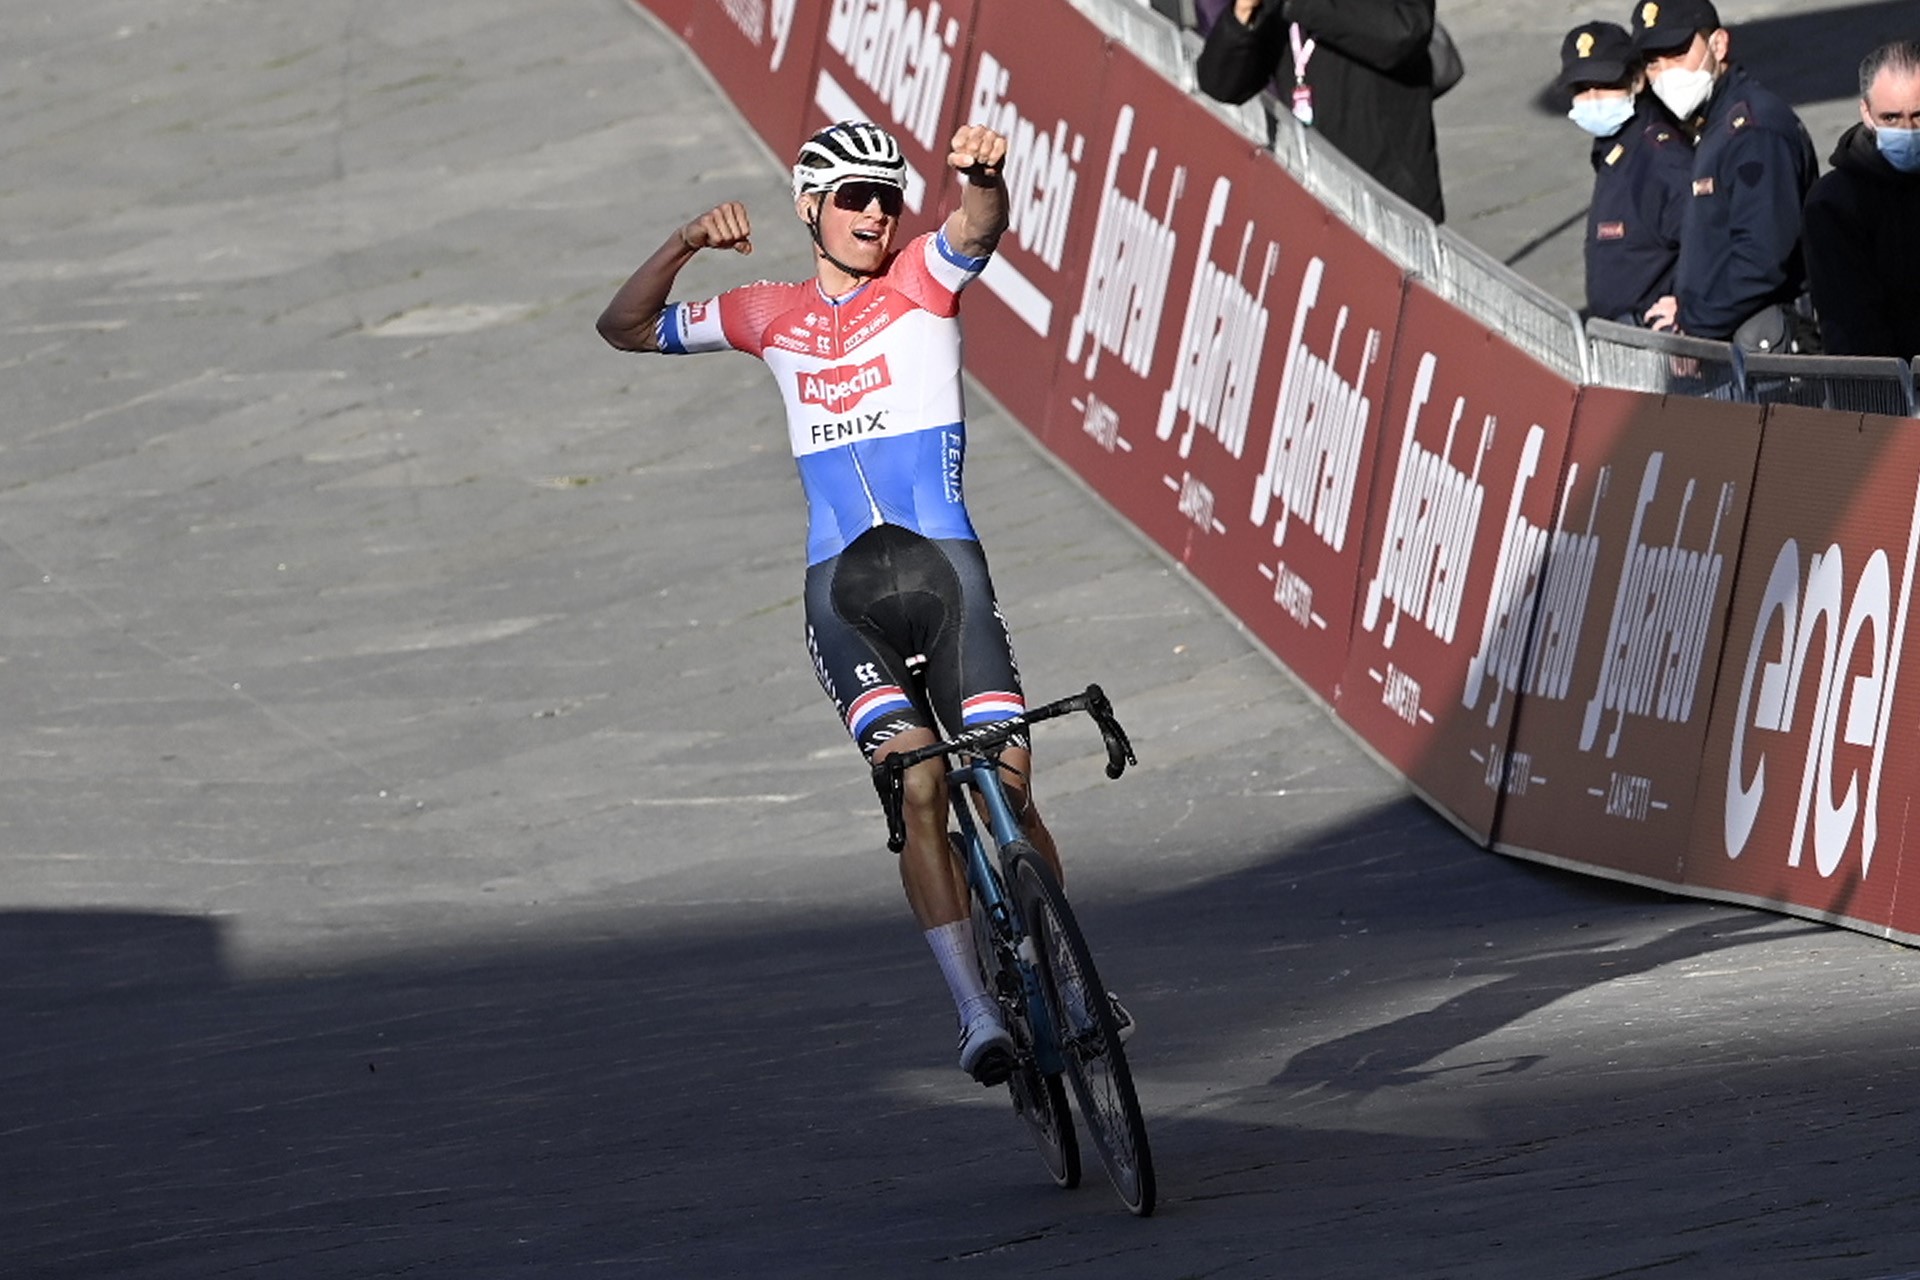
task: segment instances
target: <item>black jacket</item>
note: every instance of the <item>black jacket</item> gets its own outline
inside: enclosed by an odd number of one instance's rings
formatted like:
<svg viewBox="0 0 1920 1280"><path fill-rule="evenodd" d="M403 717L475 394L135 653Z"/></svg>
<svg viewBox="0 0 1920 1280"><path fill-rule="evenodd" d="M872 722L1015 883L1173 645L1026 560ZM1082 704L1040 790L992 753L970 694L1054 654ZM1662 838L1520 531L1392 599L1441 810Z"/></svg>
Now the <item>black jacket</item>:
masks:
<svg viewBox="0 0 1920 1280"><path fill-rule="evenodd" d="M1824 346L1832 354L1897 356L1910 359L1920 354L1920 175L1896 171L1880 153L1868 126L1857 124L1843 134L1831 158L1832 169L1816 183L1805 204L1803 244Z"/></svg>
<svg viewBox="0 0 1920 1280"><path fill-rule="evenodd" d="M1730 68L1713 91L1697 145L1676 281L1680 329L1691 335L1726 340L1745 322L1768 306L1793 304L1805 290L1805 269L1800 246L1801 208L1817 176L1817 158L1805 129L1789 105L1736 65Z"/></svg>
<svg viewBox="0 0 1920 1280"><path fill-rule="evenodd" d="M1592 155L1595 177L1585 244L1586 291L1589 315L1644 327L1645 313L1658 299L1672 294L1685 210L1689 199L1694 155L1692 141L1650 93L1639 95L1635 116L1615 135L1594 140Z"/></svg>
<svg viewBox="0 0 1920 1280"><path fill-rule="evenodd" d="M1296 21L1317 46L1306 64L1306 82L1313 94L1314 129L1375 179L1439 223L1445 217L1432 112L1432 67L1429 52L1436 0L1276 0L1265 0L1250 27L1239 22L1229 6L1210 30L1196 66L1199 88L1210 96L1226 102L1246 102L1274 80L1284 108L1294 82L1289 26Z"/></svg>

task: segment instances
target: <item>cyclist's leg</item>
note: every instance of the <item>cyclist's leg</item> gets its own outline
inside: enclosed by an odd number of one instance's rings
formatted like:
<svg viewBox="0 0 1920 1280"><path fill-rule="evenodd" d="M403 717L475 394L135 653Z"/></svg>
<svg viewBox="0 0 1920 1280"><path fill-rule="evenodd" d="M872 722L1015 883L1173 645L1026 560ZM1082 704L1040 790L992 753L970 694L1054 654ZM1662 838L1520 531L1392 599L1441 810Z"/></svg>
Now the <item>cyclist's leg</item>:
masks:
<svg viewBox="0 0 1920 1280"><path fill-rule="evenodd" d="M914 766L903 775L902 815L907 839L899 863L902 884L912 911L924 931L968 918L968 899L963 870L954 859L947 840L947 795L944 764L937 759ZM919 728L902 733L871 752L870 758L875 764L894 753L928 745L937 739L931 729Z"/></svg>
<svg viewBox="0 0 1920 1280"><path fill-rule="evenodd" d="M809 647L820 680L858 746L870 761L936 741L931 711L916 703L904 656L918 650L888 634L901 629L892 554L895 531L882 528L860 538L840 556L809 567L805 597ZM947 839L947 792L943 762L934 759L908 770L903 777L902 815L906 839L898 867L907 899L948 985L961 1026L961 1066L983 1081L998 1082L1011 1064L1012 1043L1002 1023L997 1001L986 991L973 938L964 873L953 858Z"/></svg>
<svg viewBox="0 0 1920 1280"><path fill-rule="evenodd" d="M944 625L928 650L928 687L935 709L946 723L963 727L1005 719L1025 709L1024 697L1009 630L995 598L984 551L975 540L942 540L937 543L953 573ZM1002 754L1001 779L1018 820L1030 841L1059 877L1061 870L1056 845L1033 801L1031 749L1024 735L1011 741Z"/></svg>
<svg viewBox="0 0 1920 1280"><path fill-rule="evenodd" d="M849 618L848 596L880 591L866 545L858 541L844 553L808 569L806 599L808 647L819 679L851 736L871 763L936 741L931 713L914 701L914 683L899 648L862 612ZM946 837L946 791L942 763L936 759L913 767L903 777L903 817L907 842L899 867L910 906L924 929L952 923L967 917L966 886L949 852Z"/></svg>
<svg viewBox="0 0 1920 1280"><path fill-rule="evenodd" d="M1033 799L1031 751L1027 748L1009 745L1004 752L1001 764L1001 778L1008 797L1026 837L1054 873L1057 881L1064 885L1063 868L1056 844Z"/></svg>

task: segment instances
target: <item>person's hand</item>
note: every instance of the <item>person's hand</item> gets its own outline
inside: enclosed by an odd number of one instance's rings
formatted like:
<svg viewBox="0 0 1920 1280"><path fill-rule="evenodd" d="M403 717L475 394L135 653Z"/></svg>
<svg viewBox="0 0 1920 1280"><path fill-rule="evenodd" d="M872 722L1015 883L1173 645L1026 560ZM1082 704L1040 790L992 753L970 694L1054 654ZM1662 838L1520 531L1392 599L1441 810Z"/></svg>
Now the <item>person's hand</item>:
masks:
<svg viewBox="0 0 1920 1280"><path fill-rule="evenodd" d="M1007 145L1006 139L985 125L969 124L957 130L951 139L948 163L953 170L989 177L997 176L1005 160Z"/></svg>
<svg viewBox="0 0 1920 1280"><path fill-rule="evenodd" d="M1661 298L1650 307L1643 317L1650 329L1657 331L1673 331L1677 329L1677 297L1670 295Z"/></svg>
<svg viewBox="0 0 1920 1280"><path fill-rule="evenodd" d="M1250 26L1261 7L1262 0L1235 0L1234 13L1237 20L1243 25Z"/></svg>
<svg viewBox="0 0 1920 1280"><path fill-rule="evenodd" d="M742 254L752 253L750 220L742 203L729 201L718 206L683 226L680 233L682 241L689 249L733 249Z"/></svg>

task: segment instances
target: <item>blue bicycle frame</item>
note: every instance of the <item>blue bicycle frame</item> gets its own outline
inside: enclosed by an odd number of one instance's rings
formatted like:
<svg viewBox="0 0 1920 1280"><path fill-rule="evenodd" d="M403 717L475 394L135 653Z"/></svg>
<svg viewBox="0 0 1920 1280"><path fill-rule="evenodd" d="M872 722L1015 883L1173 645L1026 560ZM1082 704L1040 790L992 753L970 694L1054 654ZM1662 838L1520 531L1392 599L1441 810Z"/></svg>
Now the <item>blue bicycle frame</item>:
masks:
<svg viewBox="0 0 1920 1280"><path fill-rule="evenodd" d="M1000 779L999 749L1033 723L1077 712L1087 712L1099 727L1108 754L1107 775L1116 780L1135 759L1130 743L1100 686L1090 684L1084 692L1028 711L1019 716L963 730L950 739L888 757L873 768L873 779L888 821L888 847L896 853L905 847L901 781L906 770L925 760L955 756L961 763L949 764L945 777L952 809L964 849L964 871L972 893L984 909L996 937L1018 939L1016 961L1024 991L1029 1023L1033 1027L1035 1065L1045 1075L1062 1070L1059 1039L1051 1020L1031 931L1008 893L1005 879L987 849L968 798L977 795L985 807L987 824L997 854L1026 841Z"/></svg>
<svg viewBox="0 0 1920 1280"><path fill-rule="evenodd" d="M970 762L949 769L947 779L953 812L966 855L964 870L973 893L987 915L996 936L1018 938L1017 968L1024 991L1027 1019L1033 1033L1034 1067L1049 1076L1063 1070L1056 1031L1049 1013L1031 933L1006 890L1004 879L990 857L967 798L969 792L979 796L986 807L988 827L997 850L1025 840L1000 781L998 759L976 756Z"/></svg>

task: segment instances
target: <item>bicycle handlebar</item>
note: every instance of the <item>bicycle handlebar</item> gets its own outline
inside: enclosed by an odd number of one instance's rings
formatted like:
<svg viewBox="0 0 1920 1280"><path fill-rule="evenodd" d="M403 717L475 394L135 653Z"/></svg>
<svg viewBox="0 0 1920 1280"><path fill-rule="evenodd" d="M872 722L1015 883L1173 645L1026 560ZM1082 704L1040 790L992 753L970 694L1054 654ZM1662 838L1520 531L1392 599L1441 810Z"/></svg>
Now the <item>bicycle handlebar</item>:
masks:
<svg viewBox="0 0 1920 1280"><path fill-rule="evenodd" d="M1097 684L1090 684L1085 691L1029 710L1017 716L968 729L947 740L887 756L872 767L872 777L888 822L888 849L898 854L906 845L902 809L903 772L924 761L956 753L987 756L1031 724L1084 711L1098 724L1107 754L1106 774L1111 780L1120 778L1128 765L1138 764L1130 740L1114 713L1111 702Z"/></svg>

